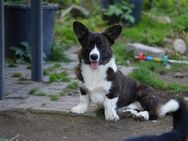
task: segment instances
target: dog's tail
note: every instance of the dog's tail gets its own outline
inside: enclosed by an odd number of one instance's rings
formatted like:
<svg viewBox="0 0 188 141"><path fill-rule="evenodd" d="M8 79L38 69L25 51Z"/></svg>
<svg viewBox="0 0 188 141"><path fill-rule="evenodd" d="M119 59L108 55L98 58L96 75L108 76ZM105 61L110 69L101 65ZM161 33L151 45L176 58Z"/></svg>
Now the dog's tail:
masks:
<svg viewBox="0 0 188 141"><path fill-rule="evenodd" d="M186 105L183 101L183 100L178 99L180 100L173 100L174 106L174 111L172 111L173 117L173 129L169 132L160 135L154 136L143 136L132 138L125 140L126 141L159 141L185 141L187 137L188 131L188 111Z"/></svg>

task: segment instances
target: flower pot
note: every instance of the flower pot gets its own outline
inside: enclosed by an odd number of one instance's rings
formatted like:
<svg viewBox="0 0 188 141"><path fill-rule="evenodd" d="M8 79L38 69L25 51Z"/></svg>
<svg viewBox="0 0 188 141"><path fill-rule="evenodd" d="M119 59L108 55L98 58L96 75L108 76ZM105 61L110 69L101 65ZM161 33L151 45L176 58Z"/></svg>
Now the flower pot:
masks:
<svg viewBox="0 0 188 141"><path fill-rule="evenodd" d="M10 48L13 47L19 47L21 42L28 42L31 47L32 38L31 40L32 34L31 23L31 7L30 5L18 4L6 4L5 7L5 47L6 57L10 57ZM58 7L56 4L48 4L43 6L43 48L44 52L47 59L50 57L52 47L53 33L54 26L55 20L55 13Z"/></svg>

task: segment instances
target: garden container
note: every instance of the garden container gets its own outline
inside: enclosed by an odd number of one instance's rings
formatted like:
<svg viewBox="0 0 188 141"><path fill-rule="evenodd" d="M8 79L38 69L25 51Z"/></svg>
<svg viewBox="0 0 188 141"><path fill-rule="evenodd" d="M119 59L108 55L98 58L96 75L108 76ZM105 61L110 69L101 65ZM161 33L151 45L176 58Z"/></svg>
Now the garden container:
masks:
<svg viewBox="0 0 188 141"><path fill-rule="evenodd" d="M5 7L5 48L6 56L9 57L10 57L10 48L13 47L19 47L20 43L23 42L28 42L31 47L31 40L32 42L31 36L32 38L31 15L31 7L30 5L18 4L6 4ZM43 50L47 59L50 57L52 46L54 26L55 20L55 13L58 7L56 4L48 4L43 6Z"/></svg>

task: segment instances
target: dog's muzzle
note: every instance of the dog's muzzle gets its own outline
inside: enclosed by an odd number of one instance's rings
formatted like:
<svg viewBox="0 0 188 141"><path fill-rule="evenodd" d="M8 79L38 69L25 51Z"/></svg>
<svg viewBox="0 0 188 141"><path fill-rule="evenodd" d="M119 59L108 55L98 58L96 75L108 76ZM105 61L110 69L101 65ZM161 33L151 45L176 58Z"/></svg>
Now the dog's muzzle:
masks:
<svg viewBox="0 0 188 141"><path fill-rule="evenodd" d="M97 54L90 54L89 58L90 57L91 68L95 70L96 69L98 68L99 60L99 55Z"/></svg>

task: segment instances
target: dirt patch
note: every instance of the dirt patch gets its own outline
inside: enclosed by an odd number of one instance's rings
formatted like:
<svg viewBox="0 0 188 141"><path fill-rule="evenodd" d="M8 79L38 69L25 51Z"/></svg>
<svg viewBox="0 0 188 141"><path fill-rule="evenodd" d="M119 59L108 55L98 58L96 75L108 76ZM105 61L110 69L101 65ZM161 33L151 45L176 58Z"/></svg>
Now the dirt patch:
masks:
<svg viewBox="0 0 188 141"><path fill-rule="evenodd" d="M184 71L182 72L178 71L178 72L169 73L161 75L160 76L162 79L168 82L176 82L184 84L187 84L188 82L188 72ZM180 74L180 76L177 75Z"/></svg>
<svg viewBox="0 0 188 141"><path fill-rule="evenodd" d="M128 118L125 120L121 120L116 122L112 122L106 121L100 116L95 118L85 117L80 116L62 115L56 115L36 114L26 113L28 114L23 114L12 112L8 112L0 115L0 136L3 137L11 138L19 134L20 136L20 140L31 141L97 141L120 141L131 136L147 134L159 134L170 130L172 126L172 118L169 116L161 120L158 120L154 122L150 121L144 122L138 121Z"/></svg>

